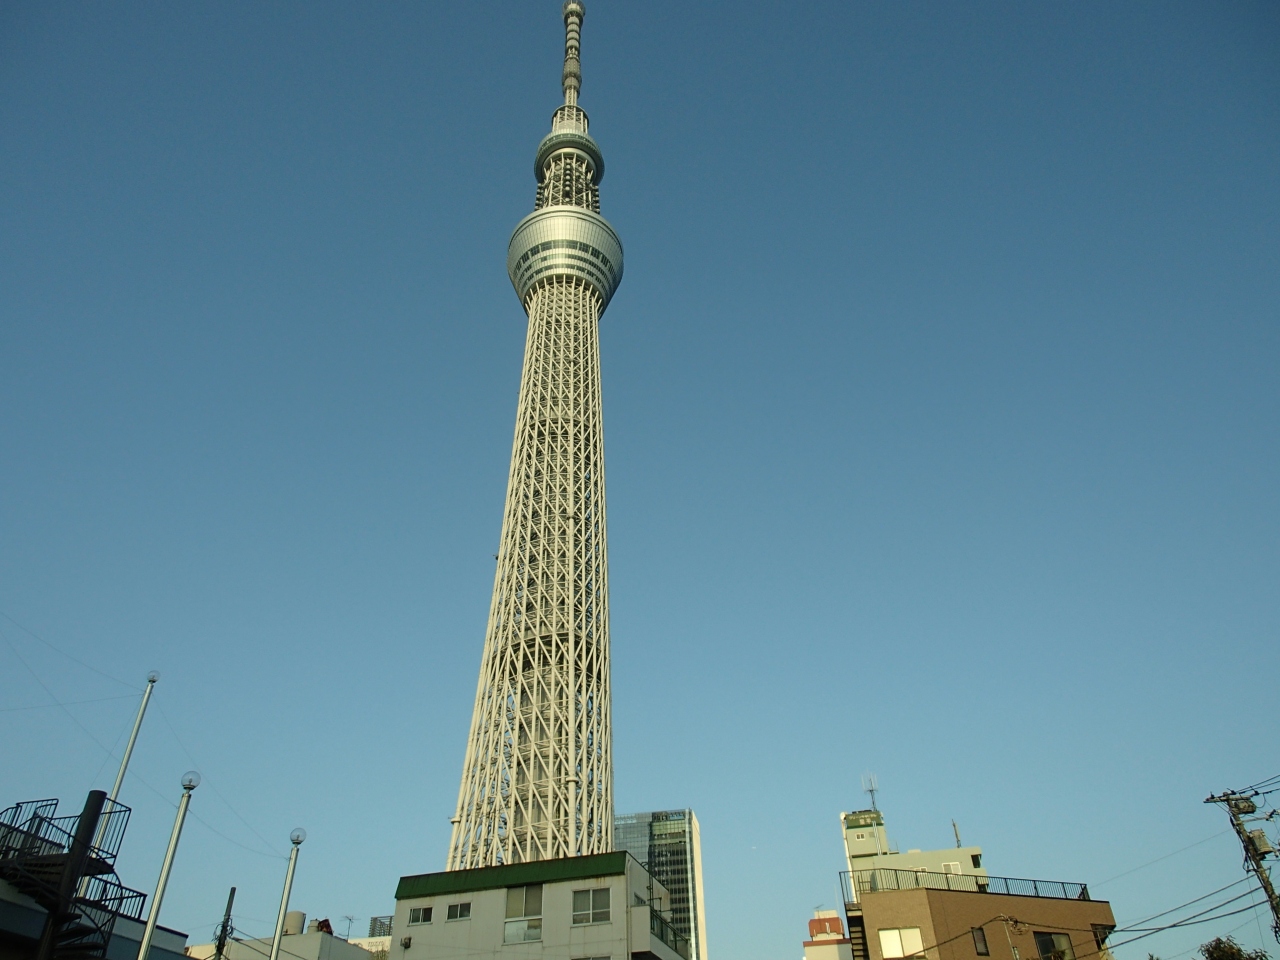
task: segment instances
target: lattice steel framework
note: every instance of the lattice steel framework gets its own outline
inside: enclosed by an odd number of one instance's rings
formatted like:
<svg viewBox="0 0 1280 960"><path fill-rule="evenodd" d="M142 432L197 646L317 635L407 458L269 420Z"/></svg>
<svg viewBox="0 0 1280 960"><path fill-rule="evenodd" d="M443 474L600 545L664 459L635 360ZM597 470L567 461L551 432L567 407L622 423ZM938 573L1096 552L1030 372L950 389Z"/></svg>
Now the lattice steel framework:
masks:
<svg viewBox="0 0 1280 960"><path fill-rule="evenodd" d="M611 851L613 824L604 461L597 323L622 277L622 248L615 232L598 213L603 160L576 99L580 84L579 37L584 11L580 0L567 0L563 9L566 31L565 63L562 78L565 101L554 113L551 132L540 144L534 166L538 182L534 212L517 224L508 249L508 271L529 319L513 450L491 607L448 862L450 870Z"/></svg>

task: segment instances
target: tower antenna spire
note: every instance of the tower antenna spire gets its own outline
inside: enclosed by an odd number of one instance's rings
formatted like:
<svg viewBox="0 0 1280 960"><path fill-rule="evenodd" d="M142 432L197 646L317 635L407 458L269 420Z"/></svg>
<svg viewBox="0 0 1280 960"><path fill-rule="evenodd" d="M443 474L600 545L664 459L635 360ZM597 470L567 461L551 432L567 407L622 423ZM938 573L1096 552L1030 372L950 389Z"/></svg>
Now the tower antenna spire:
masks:
<svg viewBox="0 0 1280 960"><path fill-rule="evenodd" d="M576 106L578 93L581 83L581 70L579 54L581 26L585 16L585 9L581 0L565 0L562 9L566 32L565 47L565 60L562 75L562 85L566 106Z"/></svg>

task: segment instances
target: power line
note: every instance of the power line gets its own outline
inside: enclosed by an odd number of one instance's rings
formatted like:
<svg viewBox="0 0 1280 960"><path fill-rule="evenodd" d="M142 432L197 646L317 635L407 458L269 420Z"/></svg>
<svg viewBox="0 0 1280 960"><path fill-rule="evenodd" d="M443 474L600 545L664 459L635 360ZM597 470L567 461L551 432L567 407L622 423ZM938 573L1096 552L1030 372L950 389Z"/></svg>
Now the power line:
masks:
<svg viewBox="0 0 1280 960"><path fill-rule="evenodd" d="M255 829L249 821L240 814L225 796L221 794L213 780L206 778L205 782L209 785L215 794L240 821L277 857L283 856ZM200 768L201 764L197 761L182 741L170 719L162 706L158 706L159 711L179 747L196 768Z"/></svg>
<svg viewBox="0 0 1280 960"><path fill-rule="evenodd" d="M57 653L95 673L122 685L141 692L141 688L108 674L63 650L19 622L3 610L0 610L0 616L7 620L16 627Z"/></svg>
<svg viewBox="0 0 1280 960"><path fill-rule="evenodd" d="M1122 929L1128 929L1142 923L1148 922L1196 903L1222 892L1241 883L1246 881L1248 877L1239 879L1216 890L1186 902L1177 906L1134 922Z"/></svg>
<svg viewBox="0 0 1280 960"><path fill-rule="evenodd" d="M128 699L136 699L135 694L98 698L76 701L67 701L58 703L4 708L0 708L0 712L14 712L45 709L61 706L68 706L88 704Z"/></svg>
<svg viewBox="0 0 1280 960"><path fill-rule="evenodd" d="M1231 832L1229 828L1160 857L1095 884L1090 884L1091 888L1096 889L1111 882L1158 863Z"/></svg>

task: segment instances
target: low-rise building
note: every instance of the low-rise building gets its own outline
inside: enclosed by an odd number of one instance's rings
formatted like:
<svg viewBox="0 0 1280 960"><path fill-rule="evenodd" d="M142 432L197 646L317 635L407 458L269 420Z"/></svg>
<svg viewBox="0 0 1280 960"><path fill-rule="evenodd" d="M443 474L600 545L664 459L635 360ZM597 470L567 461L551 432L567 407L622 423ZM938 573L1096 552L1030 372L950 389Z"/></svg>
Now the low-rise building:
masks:
<svg viewBox="0 0 1280 960"><path fill-rule="evenodd" d="M851 940L845 935L844 923L838 911L828 910L816 910L813 918L809 920L809 938L804 943L804 960L852 960Z"/></svg>
<svg viewBox="0 0 1280 960"><path fill-rule="evenodd" d="M1109 902L1091 899L1086 884L989 876L982 864L982 848L959 846L940 850L899 852L890 845L881 812L875 809L840 814L849 870L840 874L851 960L899 960L916 957L932 960L1074 960L1088 956L1109 960L1105 944L1116 923ZM809 960L810 942L822 943L811 934L816 920L810 920L811 937L804 947Z"/></svg>
<svg viewBox="0 0 1280 960"><path fill-rule="evenodd" d="M630 853L617 852L402 877L397 888L389 960L544 960L690 960L689 942L676 931L662 905L669 902L669 893Z"/></svg>
<svg viewBox="0 0 1280 960"><path fill-rule="evenodd" d="M925 955L931 960L973 960L990 957L996 960L1067 960L1099 954L1106 960L1106 940L1116 924L1109 902L1091 899L1085 884L908 870L874 869L841 874L853 960L894 960Z"/></svg>
<svg viewBox="0 0 1280 960"><path fill-rule="evenodd" d="M282 936L280 957L284 960L373 960L370 952L355 944L327 932L316 930L310 930L304 933L290 933ZM266 960L270 957L273 937L257 939L245 939L235 938L228 940L223 949L223 960ZM186 950L186 955L193 960L209 960L216 955L216 943L190 945Z"/></svg>

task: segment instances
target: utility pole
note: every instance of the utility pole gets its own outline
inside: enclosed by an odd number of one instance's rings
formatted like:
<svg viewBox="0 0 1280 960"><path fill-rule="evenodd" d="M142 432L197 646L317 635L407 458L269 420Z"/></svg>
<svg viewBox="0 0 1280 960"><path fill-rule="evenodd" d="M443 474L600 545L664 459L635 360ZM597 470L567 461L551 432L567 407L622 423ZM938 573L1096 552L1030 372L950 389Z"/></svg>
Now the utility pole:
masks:
<svg viewBox="0 0 1280 960"><path fill-rule="evenodd" d="M230 891L223 919L217 930L216 939L216 951L215 956L216 960L222 960L227 940L231 937L233 930L231 919L232 909L236 891L236 887L232 886Z"/></svg>
<svg viewBox="0 0 1280 960"><path fill-rule="evenodd" d="M1257 804L1252 798L1259 794L1255 789L1243 792L1226 791L1219 795L1211 795L1203 802L1222 804L1227 809L1233 827L1242 845L1245 858L1246 869L1254 874L1267 898L1273 917L1272 931L1276 939L1280 943L1280 899L1272 883L1264 858L1275 853L1263 829L1249 830L1247 825L1251 821L1244 819L1257 812Z"/></svg>

